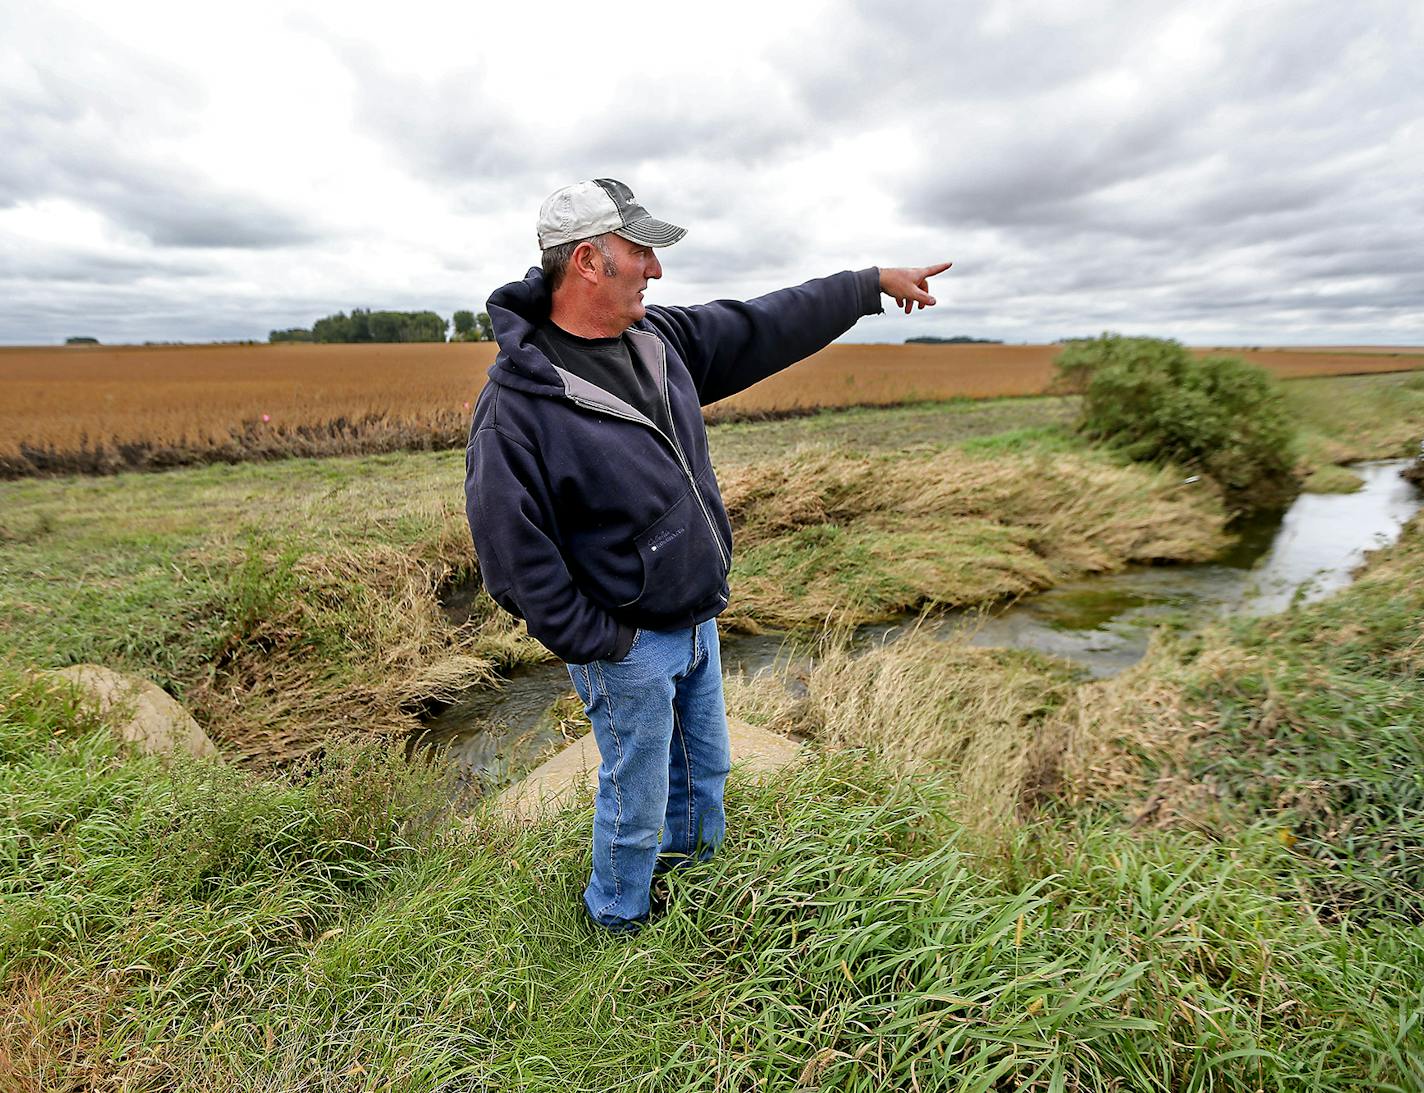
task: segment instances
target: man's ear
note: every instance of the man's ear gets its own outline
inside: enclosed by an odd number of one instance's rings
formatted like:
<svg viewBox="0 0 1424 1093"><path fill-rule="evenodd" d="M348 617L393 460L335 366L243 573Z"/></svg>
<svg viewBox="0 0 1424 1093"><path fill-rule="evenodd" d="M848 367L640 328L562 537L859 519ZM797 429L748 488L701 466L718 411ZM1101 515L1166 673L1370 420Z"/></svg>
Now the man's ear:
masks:
<svg viewBox="0 0 1424 1093"><path fill-rule="evenodd" d="M577 274L585 279L596 283L602 268L602 257L597 248L591 241L583 241L577 245L571 259L571 265Z"/></svg>

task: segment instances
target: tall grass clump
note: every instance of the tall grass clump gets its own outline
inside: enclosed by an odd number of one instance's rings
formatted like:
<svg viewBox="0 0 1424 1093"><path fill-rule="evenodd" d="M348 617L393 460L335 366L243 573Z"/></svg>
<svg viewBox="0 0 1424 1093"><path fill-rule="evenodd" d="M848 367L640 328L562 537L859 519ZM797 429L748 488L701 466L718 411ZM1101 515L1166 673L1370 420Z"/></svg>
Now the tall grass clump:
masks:
<svg viewBox="0 0 1424 1093"><path fill-rule="evenodd" d="M322 761L267 780L214 760L177 759L170 763L131 755L71 685L0 666L0 809L7 821L0 839L0 1075L29 1075L21 1089L137 1088L148 1068L124 1065L168 1042L199 1034L212 1001L259 975L281 973L353 904L372 898L428 839L446 796L446 774L428 764L406 762L403 747L374 743L333 746Z"/></svg>
<svg viewBox="0 0 1424 1093"><path fill-rule="evenodd" d="M1295 429L1278 383L1262 369L1236 358L1220 356L1194 358L1181 344L1171 340L1105 334L1099 338L1072 341L1056 361L1062 386L1083 392L1080 430L1137 460L1173 464L1203 472L1218 482L1238 508L1272 507L1294 492L1292 447Z"/></svg>
<svg viewBox="0 0 1424 1093"><path fill-rule="evenodd" d="M955 449L862 454L808 444L781 458L735 466L723 475L723 493L739 550L732 576L733 600L723 624L754 631L762 627L813 630L834 614L849 622L872 622L930 605L974 605L1046 588L1069 576L1115 570L1133 562L1206 560L1225 544L1220 496L1210 488L1184 488L1177 474L1123 465L1090 450L969 453Z"/></svg>
<svg viewBox="0 0 1424 1093"><path fill-rule="evenodd" d="M907 634L865 650L852 647L844 633L830 633L820 640L797 697L765 680L735 676L728 680L728 704L734 715L775 730L798 732L825 750L861 752L912 780L933 773L950 777L957 790L956 817L982 834L993 832L1026 813L1056 776L1058 734L1046 730L1073 693L1077 673L1067 663L1026 651L975 647L962 635L946 640L914 627Z"/></svg>

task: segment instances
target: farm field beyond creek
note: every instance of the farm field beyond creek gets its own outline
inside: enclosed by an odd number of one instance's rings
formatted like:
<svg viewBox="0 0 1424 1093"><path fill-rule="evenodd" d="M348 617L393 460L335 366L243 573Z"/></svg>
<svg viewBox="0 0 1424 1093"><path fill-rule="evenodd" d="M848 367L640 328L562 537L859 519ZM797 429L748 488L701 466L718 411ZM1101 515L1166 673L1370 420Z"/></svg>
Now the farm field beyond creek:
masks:
<svg viewBox="0 0 1424 1093"><path fill-rule="evenodd" d="M725 629L793 633L818 649L799 679L729 677L732 714L808 741L804 760L768 786L732 775L728 843L716 857L658 882L666 913L630 942L595 937L577 911L588 868L588 802L520 827L471 798L452 816L452 768L405 746L427 712L547 656L480 591L457 619L441 600L479 578L463 513L459 449L218 463L144 474L32 477L0 483L0 912L0 1088L21 1090L542 1089L563 1091L800 1089L1409 1090L1424 1088L1424 517L1415 517L1349 589L1276 615L1161 633L1137 667L1100 682L1047 655L914 637L854 656L836 632L861 623L1027 595L1091 573L1209 559L1233 539L1221 492L1178 467L1134 464L1074 433L1075 398L1026 397L930 402L715 424L708 431L738 543ZM1347 461L1411 455L1424 435L1424 383L1415 358L1369 355L1394 373L1289 381L1297 477L1348 489ZM165 762L128 755L95 712L42 670L91 661L153 678L195 714L223 759ZM449 427L464 432L466 391L454 390ZM470 350L456 358L465 383L483 371ZM233 404L260 415L254 388Z"/></svg>
<svg viewBox="0 0 1424 1093"><path fill-rule="evenodd" d="M460 447L495 348L490 342L437 344L132 346L110 347L0 348L0 477L162 468L200 463ZM1058 345L833 345L800 364L706 410L710 421L792 414L816 408L1042 394L1052 379ZM1245 357L1281 378L1408 371L1424 367L1424 350L1255 349L1222 351Z"/></svg>

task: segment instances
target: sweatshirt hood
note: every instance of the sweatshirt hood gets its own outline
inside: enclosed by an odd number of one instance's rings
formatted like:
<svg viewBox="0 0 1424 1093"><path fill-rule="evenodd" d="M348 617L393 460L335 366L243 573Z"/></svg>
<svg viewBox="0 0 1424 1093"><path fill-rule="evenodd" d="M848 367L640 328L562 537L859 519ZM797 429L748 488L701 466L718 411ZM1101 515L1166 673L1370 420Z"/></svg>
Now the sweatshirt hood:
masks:
<svg viewBox="0 0 1424 1093"><path fill-rule="evenodd" d="M488 373L491 382L530 393L561 397L566 394L566 386L559 372L539 348L530 342L537 326L548 319L550 312L550 296L540 267L531 267L523 280L508 283L491 294L486 305L499 352Z"/></svg>

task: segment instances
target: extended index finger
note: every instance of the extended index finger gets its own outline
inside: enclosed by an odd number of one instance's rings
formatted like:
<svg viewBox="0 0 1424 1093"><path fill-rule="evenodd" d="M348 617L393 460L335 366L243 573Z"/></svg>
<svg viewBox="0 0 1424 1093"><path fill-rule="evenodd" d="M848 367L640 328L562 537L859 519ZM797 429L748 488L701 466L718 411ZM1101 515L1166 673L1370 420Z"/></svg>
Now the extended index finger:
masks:
<svg viewBox="0 0 1424 1093"><path fill-rule="evenodd" d="M947 270L952 267L952 262L944 262L923 268L922 277L932 277Z"/></svg>

